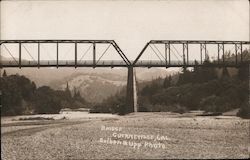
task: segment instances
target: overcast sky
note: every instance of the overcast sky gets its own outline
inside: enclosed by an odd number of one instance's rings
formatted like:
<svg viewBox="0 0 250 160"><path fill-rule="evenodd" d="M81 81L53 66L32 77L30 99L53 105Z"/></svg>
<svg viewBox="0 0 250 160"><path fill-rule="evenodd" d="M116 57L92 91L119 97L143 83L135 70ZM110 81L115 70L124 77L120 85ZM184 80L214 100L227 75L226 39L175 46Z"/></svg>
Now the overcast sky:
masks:
<svg viewBox="0 0 250 160"><path fill-rule="evenodd" d="M176 1L83 1L1 1L1 39L114 39L129 58L134 59L139 53L147 41L154 39L177 40L240 40L249 41L249 0L230 0L206 1L202 0L184 1L178 0Z"/></svg>

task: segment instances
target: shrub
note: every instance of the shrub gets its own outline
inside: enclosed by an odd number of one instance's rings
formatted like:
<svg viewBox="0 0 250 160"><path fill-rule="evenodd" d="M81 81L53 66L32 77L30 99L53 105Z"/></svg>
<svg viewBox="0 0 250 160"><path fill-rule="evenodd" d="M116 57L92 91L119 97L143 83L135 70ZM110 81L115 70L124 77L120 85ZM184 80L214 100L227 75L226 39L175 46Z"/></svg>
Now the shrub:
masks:
<svg viewBox="0 0 250 160"><path fill-rule="evenodd" d="M188 112L188 109L186 107L182 106L181 107L178 103L177 105L176 103L175 108L173 111L173 112L182 114Z"/></svg>
<svg viewBox="0 0 250 160"><path fill-rule="evenodd" d="M246 101L243 103L242 103L241 107L238 113L237 112L237 116L238 116L242 118L250 119L250 106L248 102Z"/></svg>

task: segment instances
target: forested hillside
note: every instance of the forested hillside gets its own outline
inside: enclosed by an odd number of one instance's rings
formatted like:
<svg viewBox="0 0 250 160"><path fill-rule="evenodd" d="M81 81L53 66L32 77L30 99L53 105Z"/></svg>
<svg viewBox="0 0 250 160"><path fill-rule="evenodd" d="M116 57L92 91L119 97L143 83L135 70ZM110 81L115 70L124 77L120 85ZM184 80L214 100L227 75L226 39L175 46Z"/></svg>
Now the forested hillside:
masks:
<svg viewBox="0 0 250 160"><path fill-rule="evenodd" d="M31 81L27 78L23 76L17 74L8 76L5 70L3 75L0 79L0 89L2 93L1 100L0 100L2 105L1 114L3 116L17 115L28 114L39 114L54 113L58 113L63 108L75 108L84 107L87 102L81 96L77 91L72 95L68 88L64 90L54 90L47 86L44 86L37 88L35 83Z"/></svg>
<svg viewBox="0 0 250 160"><path fill-rule="evenodd" d="M208 58L202 67L197 66L193 68L183 68L182 73L177 74L163 78L158 78L146 84L139 84L138 99L139 111L151 111L155 112L162 111L169 111L183 113L192 110L203 110L207 112L217 112L222 113L233 109L240 108L238 115L245 118L250 118L250 110L248 102L249 84L248 76L249 74L249 70L248 61L245 60L245 63L242 63L240 67L236 68L228 68L224 67L218 68L210 67L208 66L215 62L210 62ZM96 106L94 111L107 112L122 113L126 112L125 97L125 89L116 95L106 99L103 103ZM244 51L244 55L249 55L249 51Z"/></svg>

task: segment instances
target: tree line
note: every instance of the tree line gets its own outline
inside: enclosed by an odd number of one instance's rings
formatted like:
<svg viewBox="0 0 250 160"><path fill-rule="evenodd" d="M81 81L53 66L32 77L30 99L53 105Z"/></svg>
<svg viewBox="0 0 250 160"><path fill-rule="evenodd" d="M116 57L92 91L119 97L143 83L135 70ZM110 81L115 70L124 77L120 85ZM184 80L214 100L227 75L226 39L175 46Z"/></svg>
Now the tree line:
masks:
<svg viewBox="0 0 250 160"><path fill-rule="evenodd" d="M81 97L80 93L75 90L72 95L68 87L64 90L55 90L47 86L36 87L36 84L24 76L18 75L19 74L13 75L7 75L5 69L2 76L0 79L0 89L2 93L0 101L2 106L1 111L1 116L8 116L28 114L50 114L59 113L62 108L78 108L82 107L87 104L87 103L83 97Z"/></svg>
<svg viewBox="0 0 250 160"><path fill-rule="evenodd" d="M165 112L169 111L183 113L192 110L203 110L207 112L220 113L239 108L238 116L245 118L250 118L250 109L248 101L249 87L249 82L248 78L249 74L249 66L247 60L235 69L237 73L233 75L231 73L233 69L225 67L218 68L210 67L209 66L217 62L211 62L208 57L202 66L198 66L198 62L194 68L183 68L182 72L174 75L163 78L158 78L145 85L139 83L138 98L139 111L148 111L152 112L165 111ZM124 88L121 92L107 99L93 108L93 112L107 112L125 114L126 112L125 94L126 89ZM244 51L244 55L249 55L249 51ZM229 54L226 58L232 58Z"/></svg>

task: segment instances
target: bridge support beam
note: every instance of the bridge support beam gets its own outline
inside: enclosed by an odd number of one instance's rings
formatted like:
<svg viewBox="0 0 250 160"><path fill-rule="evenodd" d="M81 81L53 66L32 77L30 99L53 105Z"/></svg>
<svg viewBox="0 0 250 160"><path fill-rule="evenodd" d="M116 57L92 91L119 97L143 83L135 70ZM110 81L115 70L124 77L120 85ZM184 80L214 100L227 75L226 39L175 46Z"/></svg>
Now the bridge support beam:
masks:
<svg viewBox="0 0 250 160"><path fill-rule="evenodd" d="M126 103L126 112L130 113L132 112L136 112L138 111L137 100L136 84L134 70L133 66L129 66L128 68L127 85Z"/></svg>

